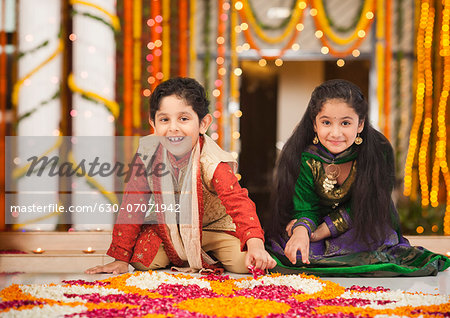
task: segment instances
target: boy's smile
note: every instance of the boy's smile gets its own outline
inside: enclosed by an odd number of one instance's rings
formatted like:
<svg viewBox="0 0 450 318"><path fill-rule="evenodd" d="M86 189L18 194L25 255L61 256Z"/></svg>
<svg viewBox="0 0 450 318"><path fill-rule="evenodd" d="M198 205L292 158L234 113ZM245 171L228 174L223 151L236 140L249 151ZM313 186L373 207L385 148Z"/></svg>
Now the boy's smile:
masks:
<svg viewBox="0 0 450 318"><path fill-rule="evenodd" d="M199 135L205 133L212 119L208 113L200 122L198 115L190 105L186 104L185 100L175 95L172 95L162 98L159 108L156 112L155 121L149 121L154 129L156 135L164 137L163 144L174 156L180 157L191 151L197 142Z"/></svg>

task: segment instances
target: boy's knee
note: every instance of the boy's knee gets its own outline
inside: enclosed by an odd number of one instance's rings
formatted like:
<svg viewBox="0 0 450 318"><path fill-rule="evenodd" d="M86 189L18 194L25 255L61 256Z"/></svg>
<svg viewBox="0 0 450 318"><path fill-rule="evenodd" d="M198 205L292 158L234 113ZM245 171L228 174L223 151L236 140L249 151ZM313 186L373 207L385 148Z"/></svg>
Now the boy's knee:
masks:
<svg viewBox="0 0 450 318"><path fill-rule="evenodd" d="M233 273L242 274L247 273L249 272L247 267L246 266L245 262L246 252L241 252L236 254L234 254L232 259L228 260L229 261L222 260L222 263L226 271L232 272Z"/></svg>
<svg viewBox="0 0 450 318"><path fill-rule="evenodd" d="M162 269L168 267L170 263L170 261L164 249L162 244L161 244L156 255L155 256L151 264L147 267L143 265L143 264L139 262L134 262L130 264L137 270L144 271Z"/></svg>

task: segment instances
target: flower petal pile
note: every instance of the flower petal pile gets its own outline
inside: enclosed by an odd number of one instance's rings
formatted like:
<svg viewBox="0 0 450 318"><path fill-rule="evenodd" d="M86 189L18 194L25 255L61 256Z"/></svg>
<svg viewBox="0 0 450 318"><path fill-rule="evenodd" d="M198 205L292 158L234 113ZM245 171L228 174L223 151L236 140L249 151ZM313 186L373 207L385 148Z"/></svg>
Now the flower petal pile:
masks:
<svg viewBox="0 0 450 318"><path fill-rule="evenodd" d="M375 288L355 286L345 288L335 283L309 275L285 275L275 274L263 276L257 278L249 277L234 279L228 276L214 276L196 277L188 275L149 271L120 275L99 281L91 282L80 280L64 281L60 284L38 285L12 285L0 291L0 317L142 317L146 318L157 317L345 317L384 317L388 316L401 317L450 317L450 295L414 293L394 291L380 287Z"/></svg>

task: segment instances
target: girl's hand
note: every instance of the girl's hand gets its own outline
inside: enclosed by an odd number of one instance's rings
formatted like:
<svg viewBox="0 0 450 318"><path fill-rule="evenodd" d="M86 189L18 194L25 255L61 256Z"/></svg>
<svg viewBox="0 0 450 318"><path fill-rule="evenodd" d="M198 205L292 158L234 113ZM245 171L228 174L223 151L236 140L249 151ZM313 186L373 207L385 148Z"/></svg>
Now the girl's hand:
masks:
<svg viewBox="0 0 450 318"><path fill-rule="evenodd" d="M291 262L293 264L297 264L297 251L301 251L302 262L306 264L310 264L309 257L309 246L310 240L308 234L308 230L303 226L297 226L294 230L292 235L287 243L284 251L286 256Z"/></svg>
<svg viewBox="0 0 450 318"><path fill-rule="evenodd" d="M310 238L311 242L314 242L322 240L331 236L331 233L326 223L324 222L318 226L316 230L312 233Z"/></svg>
<svg viewBox="0 0 450 318"><path fill-rule="evenodd" d="M297 220L298 219L294 219L292 220L288 223L286 227L286 231L289 237L293 236L292 235L292 228L295 223Z"/></svg>
<svg viewBox="0 0 450 318"><path fill-rule="evenodd" d="M101 265L90 268L85 271L86 274L107 273L118 274L127 273L128 271L128 263L123 261L122 261L117 260L112 262L105 265Z"/></svg>
<svg viewBox="0 0 450 318"><path fill-rule="evenodd" d="M248 268L253 265L255 269L259 269L264 270L273 268L276 264L276 262L264 248L264 244L262 240L258 238L251 238L246 242L247 248L247 252L245 260L245 264Z"/></svg>

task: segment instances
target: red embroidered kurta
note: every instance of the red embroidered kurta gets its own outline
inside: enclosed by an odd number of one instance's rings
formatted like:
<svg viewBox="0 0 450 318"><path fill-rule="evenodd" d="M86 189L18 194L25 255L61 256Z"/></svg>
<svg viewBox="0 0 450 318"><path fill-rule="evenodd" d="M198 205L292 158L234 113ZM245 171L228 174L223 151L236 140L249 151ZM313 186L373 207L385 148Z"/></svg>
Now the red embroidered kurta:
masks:
<svg viewBox="0 0 450 318"><path fill-rule="evenodd" d="M140 157L136 155L131 178L126 187L118 217L113 230L112 242L107 254L116 259L130 263L139 262L148 267L152 262L165 235L161 231L161 226L154 224L143 224L144 213L134 212L138 204L145 204L149 202L151 190L148 185L147 176L139 172L145 171L145 167ZM265 239L256 211L254 203L249 199L247 190L240 187L237 178L227 163L221 162L216 169L211 183L220 200L236 226L236 232L226 231L241 240L241 250L245 250L248 238L256 238ZM178 258L174 250L166 250L169 259L178 266L184 265L181 263L176 264Z"/></svg>

